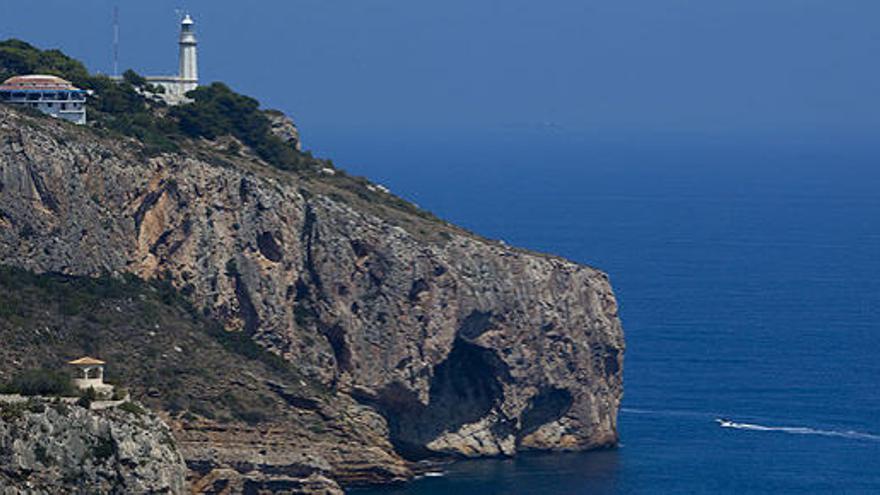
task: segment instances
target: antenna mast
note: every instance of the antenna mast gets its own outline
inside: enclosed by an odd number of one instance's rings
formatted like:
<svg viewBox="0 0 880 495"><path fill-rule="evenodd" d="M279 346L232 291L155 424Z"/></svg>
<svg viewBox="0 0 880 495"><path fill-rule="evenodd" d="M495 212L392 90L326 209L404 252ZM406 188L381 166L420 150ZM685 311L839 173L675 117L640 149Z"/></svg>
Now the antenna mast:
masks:
<svg viewBox="0 0 880 495"><path fill-rule="evenodd" d="M118 68L118 59L119 37L119 32L118 5L115 5L113 9L113 77L119 77Z"/></svg>

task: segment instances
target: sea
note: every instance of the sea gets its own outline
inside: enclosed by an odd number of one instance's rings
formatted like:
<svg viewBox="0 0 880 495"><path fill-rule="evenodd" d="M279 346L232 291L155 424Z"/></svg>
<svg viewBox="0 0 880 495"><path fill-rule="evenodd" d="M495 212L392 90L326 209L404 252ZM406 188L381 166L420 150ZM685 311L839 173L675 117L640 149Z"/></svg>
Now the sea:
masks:
<svg viewBox="0 0 880 495"><path fill-rule="evenodd" d="M602 133L540 127L467 132L315 132L312 149L353 174L364 175L438 215L486 237L561 256L607 271L619 301L626 340L624 400L619 416L620 445L617 449L571 454L528 454L513 458L455 462L407 485L354 491L362 495L737 493L857 494L880 493L880 143L869 136L797 134Z"/></svg>

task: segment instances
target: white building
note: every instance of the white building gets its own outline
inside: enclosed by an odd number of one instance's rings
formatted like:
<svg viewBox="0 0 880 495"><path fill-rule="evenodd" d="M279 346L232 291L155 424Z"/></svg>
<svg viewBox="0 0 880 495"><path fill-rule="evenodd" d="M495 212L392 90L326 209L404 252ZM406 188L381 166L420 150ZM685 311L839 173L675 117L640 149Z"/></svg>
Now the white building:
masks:
<svg viewBox="0 0 880 495"><path fill-rule="evenodd" d="M56 76L48 75L23 75L9 78L0 85L0 102L28 106L51 116L64 119L79 124L86 124L86 96L90 93L86 90L77 88L68 81Z"/></svg>
<svg viewBox="0 0 880 495"><path fill-rule="evenodd" d="M165 89L167 96L166 100L170 103L180 103L186 93L198 87L197 42L193 28L194 22L188 13L181 22L179 42L179 73L175 76L145 76L150 83L161 86Z"/></svg>
<svg viewBox="0 0 880 495"><path fill-rule="evenodd" d="M103 382L104 370L105 362L101 360L90 357L84 357L69 362L68 364L76 368L78 376L72 380L74 384L78 389L85 391L92 388L100 398L108 398L113 395L113 386Z"/></svg>

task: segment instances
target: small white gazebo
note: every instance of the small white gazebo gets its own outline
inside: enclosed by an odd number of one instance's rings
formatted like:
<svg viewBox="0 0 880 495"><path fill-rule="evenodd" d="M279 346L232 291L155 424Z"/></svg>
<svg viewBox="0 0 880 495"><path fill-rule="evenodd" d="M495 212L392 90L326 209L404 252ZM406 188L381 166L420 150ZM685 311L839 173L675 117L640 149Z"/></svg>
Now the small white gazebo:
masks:
<svg viewBox="0 0 880 495"><path fill-rule="evenodd" d="M79 370L80 376L73 379L74 385L81 390L87 390L92 387L99 396L112 396L114 386L103 383L104 369L105 362L96 358L88 357L83 357L67 363Z"/></svg>

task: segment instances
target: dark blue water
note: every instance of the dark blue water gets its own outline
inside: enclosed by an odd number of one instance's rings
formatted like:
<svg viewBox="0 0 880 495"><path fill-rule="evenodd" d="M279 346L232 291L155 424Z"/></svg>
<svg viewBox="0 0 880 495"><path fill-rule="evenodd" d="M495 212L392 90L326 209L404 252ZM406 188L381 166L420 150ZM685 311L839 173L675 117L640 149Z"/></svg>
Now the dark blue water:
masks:
<svg viewBox="0 0 880 495"><path fill-rule="evenodd" d="M462 494L775 493L880 493L880 145L847 138L711 138L690 136L596 138L589 136L521 132L480 136L348 135L324 133L317 149L351 172L366 175L439 215L486 236L597 266L610 273L619 300L627 341L624 408L620 416L621 448L612 451L559 455L527 455L515 459L466 462L450 465L443 477L427 478L406 486L362 493ZM721 415L735 420L739 428L720 428L713 420Z"/></svg>

